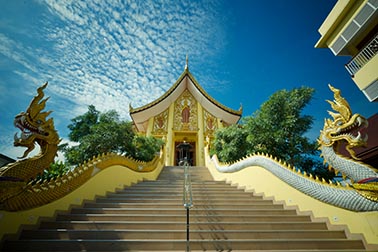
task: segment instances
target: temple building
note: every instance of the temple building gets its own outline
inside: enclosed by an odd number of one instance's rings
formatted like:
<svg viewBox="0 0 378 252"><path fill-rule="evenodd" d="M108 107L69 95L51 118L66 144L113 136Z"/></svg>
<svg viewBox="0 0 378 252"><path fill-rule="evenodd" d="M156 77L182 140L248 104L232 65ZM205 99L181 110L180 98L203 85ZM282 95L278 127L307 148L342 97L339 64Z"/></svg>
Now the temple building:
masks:
<svg viewBox="0 0 378 252"><path fill-rule="evenodd" d="M137 132L144 135L157 137L163 139L165 143L166 166L178 165L180 154L178 146L183 143L191 144L186 156L189 160L190 164L194 166L205 166L204 147L207 140L212 138L215 130L237 123L242 115L242 108L235 110L229 108L223 105L211 97L199 84L189 71L187 61L184 71L171 88L158 99L138 108L132 108L130 104L130 114Z"/></svg>

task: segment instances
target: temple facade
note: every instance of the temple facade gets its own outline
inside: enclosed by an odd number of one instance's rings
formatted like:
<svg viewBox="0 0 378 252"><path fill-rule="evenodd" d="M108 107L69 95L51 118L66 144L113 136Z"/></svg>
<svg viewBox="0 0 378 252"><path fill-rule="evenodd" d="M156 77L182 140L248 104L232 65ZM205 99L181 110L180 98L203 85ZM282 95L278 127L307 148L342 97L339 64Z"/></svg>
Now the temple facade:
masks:
<svg viewBox="0 0 378 252"><path fill-rule="evenodd" d="M144 135L157 137L162 139L165 143L166 166L178 165L179 160L182 156L179 146L184 143L191 147L184 153L192 166L205 166L204 147L207 141L212 139L215 130L237 123L242 115L242 108L235 110L228 108L215 100L202 88L189 71L187 63L184 71L171 88L158 99L138 108L134 108L130 106L130 114L137 132Z"/></svg>

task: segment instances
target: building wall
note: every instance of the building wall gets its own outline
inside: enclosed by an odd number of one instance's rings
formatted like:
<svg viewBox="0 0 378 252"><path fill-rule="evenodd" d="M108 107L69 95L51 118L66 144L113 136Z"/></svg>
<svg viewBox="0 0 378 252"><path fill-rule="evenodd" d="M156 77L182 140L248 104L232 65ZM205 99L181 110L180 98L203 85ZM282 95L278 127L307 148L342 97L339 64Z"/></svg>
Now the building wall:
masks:
<svg viewBox="0 0 378 252"><path fill-rule="evenodd" d="M356 83L360 90L364 90L372 84L373 82L378 80L378 54L377 54L362 68L355 74L353 79L355 83Z"/></svg>
<svg viewBox="0 0 378 252"><path fill-rule="evenodd" d="M354 82L370 101L378 101L378 54L377 45L371 46L374 40L378 44L378 1L374 0L361 0L357 1L343 0L339 0L334 7L319 29L321 37L315 46L317 48L328 48L337 56L352 56L351 60L346 63L348 69Z"/></svg>

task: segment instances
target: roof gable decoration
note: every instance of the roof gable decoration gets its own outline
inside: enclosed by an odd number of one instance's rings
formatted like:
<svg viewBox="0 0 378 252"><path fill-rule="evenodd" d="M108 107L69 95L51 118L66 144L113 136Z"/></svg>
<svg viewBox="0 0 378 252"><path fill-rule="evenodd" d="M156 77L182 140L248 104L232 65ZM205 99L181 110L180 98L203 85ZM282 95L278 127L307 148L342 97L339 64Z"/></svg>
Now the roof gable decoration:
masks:
<svg viewBox="0 0 378 252"><path fill-rule="evenodd" d="M196 100L190 92L186 89L179 98L175 101L174 110L174 130L181 131L197 131L198 129L197 108L197 102Z"/></svg>

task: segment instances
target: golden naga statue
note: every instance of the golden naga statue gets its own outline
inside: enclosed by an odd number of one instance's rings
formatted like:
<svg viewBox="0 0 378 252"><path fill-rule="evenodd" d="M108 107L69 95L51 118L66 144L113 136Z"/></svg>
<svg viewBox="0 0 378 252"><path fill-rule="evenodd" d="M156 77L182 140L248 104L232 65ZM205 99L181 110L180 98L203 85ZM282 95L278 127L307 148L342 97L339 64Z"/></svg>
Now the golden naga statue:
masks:
<svg viewBox="0 0 378 252"><path fill-rule="evenodd" d="M359 147L366 147L367 145L368 136L362 136L359 130L362 127L368 127L368 123L366 119L359 114L352 114L352 112L349 104L341 95L340 90L329 85L330 90L334 93L334 101L327 101L335 112L329 111L328 112L334 120L326 119L318 141L320 145L320 149L325 160L336 173L341 172L346 177L350 178L353 182L352 186L363 196L371 200L378 201L378 176L377 169L358 161L354 151L352 148ZM342 142L346 143L345 147L353 159L344 157L337 152Z"/></svg>
<svg viewBox="0 0 378 252"><path fill-rule="evenodd" d="M21 136L19 137L15 133L14 140L14 146L28 147L19 161L0 168L0 203L2 207L5 202L11 198L16 196L26 189L28 182L49 167L55 158L60 140L57 132L54 127L53 118L47 119L51 111L45 112L42 111L45 107L48 98L43 99L44 95L43 91L48 84L46 83L37 89L38 95L33 98L26 112L22 112L15 117L14 125L21 130ZM40 148L40 153L34 157L23 159L35 148L35 144L38 144Z"/></svg>

